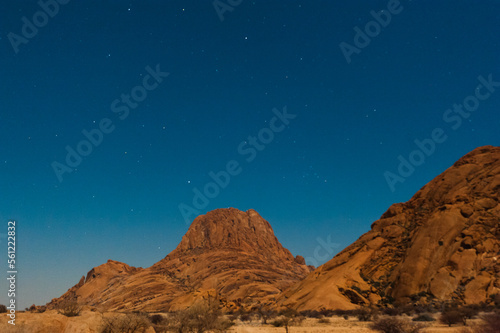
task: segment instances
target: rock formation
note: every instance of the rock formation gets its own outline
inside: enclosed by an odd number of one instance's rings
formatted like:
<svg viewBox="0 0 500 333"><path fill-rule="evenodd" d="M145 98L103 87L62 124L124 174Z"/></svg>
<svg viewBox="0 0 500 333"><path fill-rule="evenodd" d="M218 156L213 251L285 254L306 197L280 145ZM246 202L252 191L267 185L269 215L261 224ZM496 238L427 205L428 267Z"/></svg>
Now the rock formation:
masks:
<svg viewBox="0 0 500 333"><path fill-rule="evenodd" d="M216 210L196 218L176 249L156 264L146 269L131 267L123 263L110 260L106 263L94 268L73 287L61 297L53 300L48 304L49 308L57 307L60 303L71 299L83 304L100 307L110 310L170 311L188 307L198 298L210 296L219 299L227 309L258 307L274 301L276 296L287 287L305 277L311 270L305 263L302 257L294 258L290 252L279 243L269 223L253 210L243 212L233 208Z"/></svg>
<svg viewBox="0 0 500 333"><path fill-rule="evenodd" d="M300 310L313 309L351 309L359 305L451 301L466 304L489 302L492 295L500 293L500 207L499 203L500 179L500 147L487 146L478 148L461 158L455 164L422 188L408 202L394 204L371 226L371 230L328 262L317 269L306 278L289 289L279 300L283 304Z"/></svg>
<svg viewBox="0 0 500 333"><path fill-rule="evenodd" d="M487 146L478 148L463 157L417 192L408 202L394 204L372 225L370 230L328 262L312 272L301 256L294 257L277 240L269 223L253 210L243 212L236 209L219 209L196 218L176 249L156 264L146 269L136 268L112 260L93 269L65 294L49 303L47 307L52 308L65 301L76 300L82 304L100 307L110 310L170 311L189 307L196 299L210 297L217 298L227 310L259 308L264 305L292 307L299 310L350 309L365 305L387 305L399 303L427 303L456 302L464 304L489 303L495 294L500 294L500 147Z"/></svg>

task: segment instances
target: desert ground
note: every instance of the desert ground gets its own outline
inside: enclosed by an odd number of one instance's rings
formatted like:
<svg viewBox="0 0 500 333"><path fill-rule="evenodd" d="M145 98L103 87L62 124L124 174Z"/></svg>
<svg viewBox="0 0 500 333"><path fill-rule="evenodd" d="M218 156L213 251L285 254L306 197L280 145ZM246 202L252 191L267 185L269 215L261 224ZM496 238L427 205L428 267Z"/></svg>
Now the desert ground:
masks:
<svg viewBox="0 0 500 333"><path fill-rule="evenodd" d="M83 311L79 316L73 317L67 317L58 313L57 311L52 310L44 313L33 313L25 312L16 314L16 326L9 325L5 317L0 324L0 332L7 333L99 333L103 316L108 318L117 315L112 313L103 314L93 311ZM345 319L341 317L335 316L328 318L329 323L319 323L317 318L307 318L299 325L289 326L289 333L306 333L341 332L363 333L376 332L368 328L371 322L361 322L354 318ZM235 325L228 330L228 332L242 333L285 333L285 327L274 327L271 325L264 325L257 321L243 322L236 320ZM458 326L448 327L436 321L431 324L421 332L428 333L445 333L460 332L463 326ZM154 327L150 327L145 333L155 333ZM473 325L479 322L479 320L470 320L468 324Z"/></svg>

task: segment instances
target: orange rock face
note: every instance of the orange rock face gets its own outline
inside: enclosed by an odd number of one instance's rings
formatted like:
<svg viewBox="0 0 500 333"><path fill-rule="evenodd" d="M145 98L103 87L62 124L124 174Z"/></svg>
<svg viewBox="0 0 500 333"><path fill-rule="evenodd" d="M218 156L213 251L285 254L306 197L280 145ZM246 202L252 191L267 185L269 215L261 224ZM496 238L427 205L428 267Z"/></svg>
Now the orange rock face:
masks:
<svg viewBox="0 0 500 333"><path fill-rule="evenodd" d="M111 260L104 264L93 269L76 285L70 289L61 298L52 300L48 305L50 309L65 300L74 299L83 304L102 307L108 310L170 311L184 308L192 304L198 298L209 295L219 298L227 309L259 307L263 304L272 303L280 292L292 284L304 278L311 271L301 257L294 258L290 252L279 243L269 223L253 210L244 212L231 208L216 210L196 218L176 249L161 261L146 269L136 268Z"/></svg>
<svg viewBox="0 0 500 333"><path fill-rule="evenodd" d="M500 292L500 207L499 203L500 179L500 147L487 146L476 149L462 158L416 193L412 199L405 203L394 204L372 225L371 230L328 262L314 271L304 280L291 287L280 299L280 303L300 309L351 309L358 305L385 304L396 302L427 302L451 300L467 304L490 301L490 296Z"/></svg>
<svg viewBox="0 0 500 333"><path fill-rule="evenodd" d="M454 301L468 304L491 301L491 295L500 294L500 147L487 146L475 149L421 189L408 202L394 204L372 225L370 230L328 262L312 272L301 256L295 257L277 241L270 224L253 210L243 212L236 209L219 209L196 218L176 249L156 264L146 269L136 268L112 260L93 269L65 294L49 303L47 307L52 308L64 301L76 299L79 303L100 307L112 311L171 311L188 307L197 299L209 295L218 298L227 309L250 309L264 305L292 307L299 310L352 309L362 305L384 305L400 302L426 303L431 302Z"/></svg>

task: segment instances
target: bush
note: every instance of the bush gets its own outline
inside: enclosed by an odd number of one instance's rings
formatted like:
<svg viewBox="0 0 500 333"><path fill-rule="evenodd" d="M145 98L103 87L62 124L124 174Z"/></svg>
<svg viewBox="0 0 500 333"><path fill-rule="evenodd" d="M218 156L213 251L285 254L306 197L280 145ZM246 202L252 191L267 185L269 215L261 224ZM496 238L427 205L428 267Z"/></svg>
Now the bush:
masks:
<svg viewBox="0 0 500 333"><path fill-rule="evenodd" d="M377 331L385 333L417 333L421 331L424 327L424 326L420 324L415 324L405 320L394 317L385 317L377 320L369 326L371 329Z"/></svg>
<svg viewBox="0 0 500 333"><path fill-rule="evenodd" d="M384 308L383 311L384 314L390 316L396 316L400 315L400 310L397 308Z"/></svg>
<svg viewBox="0 0 500 333"><path fill-rule="evenodd" d="M284 325L284 324L283 320L279 319L276 319L272 321L271 324L272 325L275 327L283 327Z"/></svg>
<svg viewBox="0 0 500 333"><path fill-rule="evenodd" d="M366 308L361 308L356 311L356 316L359 321L368 321L372 320L372 319L374 312L372 309Z"/></svg>
<svg viewBox="0 0 500 333"><path fill-rule="evenodd" d="M102 333L145 333L148 328L150 327L149 320L146 315L142 314L132 313L130 314L121 314L111 317L103 317L103 324L99 332Z"/></svg>
<svg viewBox="0 0 500 333"><path fill-rule="evenodd" d="M156 325L160 325L164 323L167 320L162 315L158 314L154 314L149 317L149 321L150 320L152 324Z"/></svg>
<svg viewBox="0 0 500 333"><path fill-rule="evenodd" d="M318 311L319 315L321 315L325 317L330 317L334 315L338 315L335 313L341 310L333 311L335 310L328 310L324 309L319 312ZM344 314L343 312L342 315Z"/></svg>
<svg viewBox="0 0 500 333"><path fill-rule="evenodd" d="M75 301L66 301L61 303L58 307L58 313L59 313L65 316L70 317L79 316L81 311L81 306Z"/></svg>
<svg viewBox="0 0 500 333"><path fill-rule="evenodd" d="M324 315L319 312L315 310L305 310L300 312L301 315L310 318L314 318L318 319L323 317Z"/></svg>
<svg viewBox="0 0 500 333"><path fill-rule="evenodd" d="M479 311L479 307L471 305L470 306L466 306L459 309L459 311L463 314L466 319L471 319L478 315Z"/></svg>
<svg viewBox="0 0 500 333"><path fill-rule="evenodd" d="M287 333L290 326L295 325L300 325L304 319L304 317L298 314L296 310L288 308L280 312L280 318L276 319L270 323L275 327L284 327Z"/></svg>
<svg viewBox="0 0 500 333"><path fill-rule="evenodd" d="M500 332L500 315L499 311L494 313L488 314L483 316L482 318L484 323L478 327L476 332L479 333L496 333Z"/></svg>
<svg viewBox="0 0 500 333"><path fill-rule="evenodd" d="M453 324L461 323L465 326L466 322L466 318L464 314L460 311L456 310L449 310L442 313L439 318L439 321L443 323L443 324L447 324L450 328Z"/></svg>
<svg viewBox="0 0 500 333"><path fill-rule="evenodd" d="M195 332L199 333L209 331L225 331L234 324L234 323L222 317L219 308L218 302L212 301L207 302L203 301L195 304L186 310L177 312L174 316L169 329L180 333L189 332Z"/></svg>
<svg viewBox="0 0 500 333"><path fill-rule="evenodd" d="M327 318L320 318L319 320L318 318L318 323L327 324L331 323L329 322L331 321Z"/></svg>
<svg viewBox="0 0 500 333"><path fill-rule="evenodd" d="M46 311L47 309L48 308L44 305L45 306L37 306L34 304L25 310L34 313L42 313Z"/></svg>
<svg viewBox="0 0 500 333"><path fill-rule="evenodd" d="M435 321L435 318L430 315L431 314L423 313L412 319L413 321L426 322L430 322Z"/></svg>
<svg viewBox="0 0 500 333"><path fill-rule="evenodd" d="M261 307L257 310L257 312L260 316L262 318L262 322L263 324L267 324L267 321L270 319L275 317L276 316L276 312L273 310L267 308Z"/></svg>
<svg viewBox="0 0 500 333"><path fill-rule="evenodd" d="M243 322L247 322L251 321L251 315L247 313L246 313L239 315L239 319Z"/></svg>
<svg viewBox="0 0 500 333"><path fill-rule="evenodd" d="M6 313L7 311L7 307L5 305L1 305L0 303L0 313Z"/></svg>

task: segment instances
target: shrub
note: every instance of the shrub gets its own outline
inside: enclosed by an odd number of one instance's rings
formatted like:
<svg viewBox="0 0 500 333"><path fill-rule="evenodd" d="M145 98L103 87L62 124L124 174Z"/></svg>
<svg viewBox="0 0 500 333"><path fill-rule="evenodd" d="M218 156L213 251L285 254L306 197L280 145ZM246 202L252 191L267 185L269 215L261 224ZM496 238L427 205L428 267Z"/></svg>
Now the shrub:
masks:
<svg viewBox="0 0 500 333"><path fill-rule="evenodd" d="M384 308L383 311L384 314L390 316L396 316L400 315L400 310L397 308Z"/></svg>
<svg viewBox="0 0 500 333"><path fill-rule="evenodd" d="M276 316L276 312L273 310L262 307L260 307L257 311L257 313L261 316L263 325L268 323L266 322L270 319L275 317Z"/></svg>
<svg viewBox="0 0 500 333"><path fill-rule="evenodd" d="M423 313L412 319L413 321L426 322L430 322L435 321L435 318L430 315L431 314Z"/></svg>
<svg viewBox="0 0 500 333"><path fill-rule="evenodd" d="M209 302L204 301L195 304L186 310L177 312L173 317L170 329L180 333L189 332L197 332L199 333L209 331L225 331L234 324L234 323L222 317L219 309L219 305L216 301Z"/></svg>
<svg viewBox="0 0 500 333"><path fill-rule="evenodd" d="M103 317L103 324L99 332L102 333L145 333L148 328L150 327L149 320L146 315L142 314L134 313L128 314L121 314L111 317Z"/></svg>
<svg viewBox="0 0 500 333"><path fill-rule="evenodd" d="M59 313L65 316L70 317L79 316L81 311L81 306L75 301L66 301L61 303L58 307L58 313ZM31 312L31 307L30 310Z"/></svg>
<svg viewBox="0 0 500 333"><path fill-rule="evenodd" d="M292 309L288 308L280 312L280 318L276 319L272 322L270 323L275 327L284 327L287 333L290 326L295 325L300 325L301 323L304 319L304 317L298 314L297 311L296 311Z"/></svg>
<svg viewBox="0 0 500 333"><path fill-rule="evenodd" d="M280 327L284 326L284 324L282 320L280 319L276 319L272 321L271 320L271 325L273 325L275 327Z"/></svg>
<svg viewBox="0 0 500 333"><path fill-rule="evenodd" d="M471 319L478 315L479 311L480 311L478 307L471 305L470 306L466 306L459 309L459 311L463 314L466 319Z"/></svg>
<svg viewBox="0 0 500 333"><path fill-rule="evenodd" d="M0 313L6 313L7 311L7 307L5 305L1 305L0 303Z"/></svg>
<svg viewBox="0 0 500 333"><path fill-rule="evenodd" d="M373 314L373 310L368 308L361 308L356 311L356 316L359 321L368 321L372 320Z"/></svg>
<svg viewBox="0 0 500 333"><path fill-rule="evenodd" d="M500 315L499 311L494 313L488 314L483 316L482 318L484 323L478 327L476 332L479 333L496 333L500 332Z"/></svg>
<svg viewBox="0 0 500 333"><path fill-rule="evenodd" d="M327 318L320 318L319 320L318 318L318 323L326 324L330 323L330 320Z"/></svg>
<svg viewBox="0 0 500 333"><path fill-rule="evenodd" d="M150 320L152 324L156 325L160 325L164 323L167 320L162 315L158 314L154 314L149 317L149 321Z"/></svg>
<svg viewBox="0 0 500 333"><path fill-rule="evenodd" d="M247 313L243 313L245 314L241 314L239 317L240 320L244 322L248 322L251 321L251 315Z"/></svg>
<svg viewBox="0 0 500 333"><path fill-rule="evenodd" d="M456 310L449 310L442 313L439 318L439 321L443 323L443 324L447 324L450 327L455 324L459 323L463 323L464 327L466 323L466 318L464 314L460 311Z"/></svg>
<svg viewBox="0 0 500 333"><path fill-rule="evenodd" d="M352 315L353 310L332 310L334 311L329 311L329 315L324 314L323 311L320 312L322 315L323 313L325 317L337 316L340 317Z"/></svg>
<svg viewBox="0 0 500 333"><path fill-rule="evenodd" d="M421 331L424 327L424 326L420 324L415 324L405 320L394 317L385 317L376 320L375 322L370 325L370 328L376 331L387 333L417 333Z"/></svg>
<svg viewBox="0 0 500 333"><path fill-rule="evenodd" d="M336 315L336 311L332 310L328 310L324 309L322 310L317 313L321 316L328 317L332 317L330 316ZM338 309L337 311L339 311Z"/></svg>
<svg viewBox="0 0 500 333"><path fill-rule="evenodd" d="M399 310L400 314L405 314L410 316L415 314L415 310L413 305L407 304L403 305L398 307L398 312Z"/></svg>
<svg viewBox="0 0 500 333"><path fill-rule="evenodd" d="M315 310L304 310L306 311L301 311L300 314L306 317L310 318L314 318L318 319L323 317L324 315L319 312Z"/></svg>

